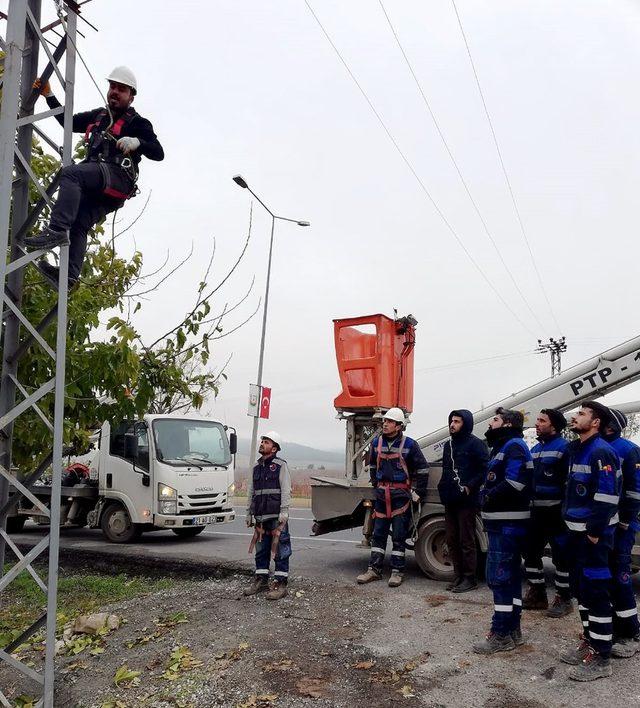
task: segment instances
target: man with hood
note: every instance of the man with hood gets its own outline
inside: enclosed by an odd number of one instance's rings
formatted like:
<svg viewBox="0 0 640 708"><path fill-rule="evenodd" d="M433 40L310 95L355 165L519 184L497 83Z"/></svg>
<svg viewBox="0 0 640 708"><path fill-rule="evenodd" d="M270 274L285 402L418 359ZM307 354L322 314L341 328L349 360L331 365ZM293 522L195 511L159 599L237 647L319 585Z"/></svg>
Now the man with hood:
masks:
<svg viewBox="0 0 640 708"><path fill-rule="evenodd" d="M620 436L628 423L627 418L620 410L610 408L611 418L605 429L604 438L618 454L622 467L622 494L619 506L619 521L615 530L613 551L610 555L610 567L612 572L613 636L612 656L619 658L629 658L640 651L640 629L637 606L631 576L631 553L637 532L640 528L640 446Z"/></svg>
<svg viewBox="0 0 640 708"><path fill-rule="evenodd" d="M363 584L381 579L387 542L390 530L392 536L391 573L388 583L389 587L397 587L402 583L405 565L406 540L409 534L412 515L411 503L426 499L428 476L428 465L420 448L416 441L404 435L405 415L399 407L390 408L383 416L382 434L373 438L370 449L369 468L371 483L376 491L374 506L374 527L372 536L370 562L367 571L357 577L357 583Z"/></svg>
<svg viewBox="0 0 640 708"><path fill-rule="evenodd" d="M558 618L570 614L573 608L571 598L567 552L568 532L562 516L562 508L568 473L567 440L560 435L568 423L560 410L542 409L537 417L535 426L538 442L531 450L534 466L532 512L531 525L524 556L526 574L529 585L523 599L523 610L547 610L547 617ZM548 543L551 547L552 558L555 569L555 599L549 609L543 569L543 554Z"/></svg>
<svg viewBox="0 0 640 708"><path fill-rule="evenodd" d="M454 570L454 580L446 588L456 594L472 590L477 587L476 574L477 561L476 542L476 516L478 504L478 490L485 478L488 462L488 450L486 444L473 434L473 415L468 409L452 410L448 418L450 438L444 445L442 475L438 487L440 498L445 508L445 518L447 543Z"/></svg>
<svg viewBox="0 0 640 708"><path fill-rule="evenodd" d="M522 412L499 407L489 423L489 428L485 434L490 447L490 459L486 476L480 491L480 503L483 522L488 535L488 548L486 572L487 583L493 592L494 610L490 631L484 641L474 644L473 649L476 653L487 654L512 650L523 642L520 624L522 606L521 593L521 556L530 518L530 508L533 468L531 453L523 439L524 418Z"/></svg>

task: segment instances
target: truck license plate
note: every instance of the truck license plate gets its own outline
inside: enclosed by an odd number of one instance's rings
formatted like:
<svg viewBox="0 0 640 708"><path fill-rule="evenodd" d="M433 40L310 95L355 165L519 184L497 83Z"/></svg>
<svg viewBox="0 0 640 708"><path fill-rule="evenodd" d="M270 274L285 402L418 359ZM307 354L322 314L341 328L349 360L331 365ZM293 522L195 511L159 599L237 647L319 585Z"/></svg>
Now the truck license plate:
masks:
<svg viewBox="0 0 640 708"><path fill-rule="evenodd" d="M213 516L201 516L195 518L195 525L206 525L210 524L214 521L215 517Z"/></svg>

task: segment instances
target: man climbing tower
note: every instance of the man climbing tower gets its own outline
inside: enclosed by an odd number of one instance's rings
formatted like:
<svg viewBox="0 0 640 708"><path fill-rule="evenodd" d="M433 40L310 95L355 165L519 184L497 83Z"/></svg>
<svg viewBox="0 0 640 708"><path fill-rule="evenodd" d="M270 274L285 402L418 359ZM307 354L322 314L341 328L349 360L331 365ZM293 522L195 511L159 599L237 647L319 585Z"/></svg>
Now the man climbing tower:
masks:
<svg viewBox="0 0 640 708"><path fill-rule="evenodd" d="M52 209L49 225L37 236L25 239L25 247L33 249L51 249L70 243L68 279L71 287L79 278L87 246L88 231L109 213L121 207L127 199L135 195L139 164L142 156L160 162L164 157L164 151L155 134L151 123L136 112L131 106L137 93L137 83L134 73L126 66L118 66L108 76L107 108L99 108L73 115L73 132L85 133L86 157L81 163L62 168L57 200ZM58 285L58 268L43 260L38 263L39 271L54 288ZM48 106L53 109L61 105L52 92L48 82L42 87L38 79L34 85L46 99ZM62 115L55 115L58 122L64 124Z"/></svg>

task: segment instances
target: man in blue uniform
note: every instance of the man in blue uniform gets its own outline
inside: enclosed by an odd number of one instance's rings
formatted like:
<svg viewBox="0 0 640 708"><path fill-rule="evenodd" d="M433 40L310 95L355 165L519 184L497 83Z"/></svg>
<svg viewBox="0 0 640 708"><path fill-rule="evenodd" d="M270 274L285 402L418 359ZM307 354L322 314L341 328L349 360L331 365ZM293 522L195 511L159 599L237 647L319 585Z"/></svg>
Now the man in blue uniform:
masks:
<svg viewBox="0 0 640 708"><path fill-rule="evenodd" d="M511 650L523 642L520 626L522 605L521 594L521 556L530 517L530 508L533 468L531 453L523 439L523 416L521 412L498 407L485 435L490 447L490 457L487 474L480 491L480 502L482 518L488 535L488 547L486 574L488 586L493 590L494 608L490 632L482 642L474 644L473 649L476 653L485 654Z"/></svg>
<svg viewBox="0 0 640 708"><path fill-rule="evenodd" d="M289 561L292 551L288 523L291 494L291 478L286 461L279 457L282 442L279 434L273 431L262 436L259 448L260 458L254 468L248 482L247 496L248 502L246 517L247 528L256 525L249 551L255 550L256 571L252 582L244 591L244 595L253 595L267 590L266 599L277 600L287 595L287 589L289 570ZM274 579L269 590L270 560L273 556L275 563Z"/></svg>
<svg viewBox="0 0 640 708"><path fill-rule="evenodd" d="M622 475L618 455L601 436L611 417L608 409L598 402L586 401L572 419L570 429L580 437L569 445L569 473L563 515L569 531L570 580L573 594L578 600L583 629L580 644L561 653L560 660L575 666L568 675L573 680L588 681L612 675L610 660L612 641L612 610L610 590L611 579L609 556L613 548L614 533L618 523L618 509Z"/></svg>
<svg viewBox="0 0 640 708"><path fill-rule="evenodd" d="M357 577L357 583L362 584L381 579L388 536L391 529L392 537L391 573L388 583L389 587L397 587L402 583L405 566L406 539L409 535L412 515L411 503L421 501L426 497L428 478L428 465L421 450L416 441L404 435L405 417L401 408L391 408L383 416L382 434L373 439L370 450L369 467L372 486L376 489L374 508L374 525L372 537L370 562L367 571Z"/></svg>
<svg viewBox="0 0 640 708"><path fill-rule="evenodd" d="M567 424L564 415L557 409L542 409L536 420L536 430L538 442L531 450L534 465L532 511L531 523L524 554L525 570L529 586L523 600L523 610L547 610L548 606L542 558L547 542L551 547L553 563L555 567L555 583L556 595L552 605L547 612L547 616L557 618L570 614L572 610L567 553L568 532L562 516L562 502L564 497L568 470L568 458L566 454L568 443L560 434Z"/></svg>
<svg viewBox="0 0 640 708"><path fill-rule="evenodd" d="M611 420L606 428L604 438L613 448L620 458L622 471L622 492L619 508L619 521L615 531L613 552L610 557L610 566L612 573L613 637L612 656L619 658L630 658L640 650L640 628L636 601L631 578L631 553L637 532L640 528L640 446L620 436L627 425L627 418L620 410L610 408Z"/></svg>

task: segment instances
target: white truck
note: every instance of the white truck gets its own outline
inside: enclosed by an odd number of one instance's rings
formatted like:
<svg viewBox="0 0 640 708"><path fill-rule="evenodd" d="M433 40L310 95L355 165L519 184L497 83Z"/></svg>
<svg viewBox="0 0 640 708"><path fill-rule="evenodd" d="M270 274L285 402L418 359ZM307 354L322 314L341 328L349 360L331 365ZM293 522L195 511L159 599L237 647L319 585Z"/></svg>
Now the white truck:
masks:
<svg viewBox="0 0 640 708"><path fill-rule="evenodd" d="M84 455L69 458L67 469L78 470L72 486L68 486L74 474L63 475L61 507L61 524L100 528L108 541L115 543L130 543L146 531L171 530L180 538L190 538L200 534L207 525L233 521L234 465L237 442L236 432L211 419L190 415L145 415L141 421L127 421L113 428L108 421L92 437L92 449ZM14 531L20 530L29 516L40 523L48 523L46 507L51 495L51 486L37 483L30 487L31 497L22 499L13 515L8 518L8 527Z"/></svg>
<svg viewBox="0 0 640 708"><path fill-rule="evenodd" d="M482 435L489 420L499 406L521 411L525 418L525 427L533 426L538 412L543 408L556 408L566 411L576 409L583 400L598 398L640 379L640 337L636 337L572 367L555 378L546 379L475 413L474 424L478 435ZM313 533L318 535L341 529L362 526L365 543L372 531L371 507L374 494L362 463L355 465L356 453L364 450L379 427L367 429L368 437L347 434L348 443L353 437L347 456L347 474L344 479L314 477L316 484L312 486L312 508L315 520ZM427 576L439 580L451 579L453 570L448 556L445 534L444 511L436 488L441 472L442 449L449 436L448 427L443 427L417 440L430 464L429 487L426 503L422 504L419 516L415 513L412 538L407 546L413 548L420 568ZM486 538L478 518L477 533L478 548L484 553L487 549ZM633 567L640 567L640 544L633 548ZM637 410L637 403L625 406L627 412Z"/></svg>

